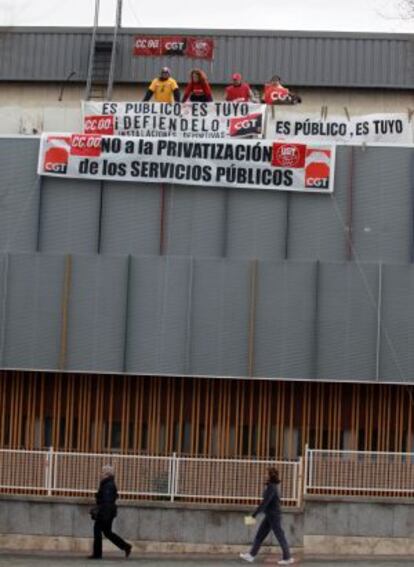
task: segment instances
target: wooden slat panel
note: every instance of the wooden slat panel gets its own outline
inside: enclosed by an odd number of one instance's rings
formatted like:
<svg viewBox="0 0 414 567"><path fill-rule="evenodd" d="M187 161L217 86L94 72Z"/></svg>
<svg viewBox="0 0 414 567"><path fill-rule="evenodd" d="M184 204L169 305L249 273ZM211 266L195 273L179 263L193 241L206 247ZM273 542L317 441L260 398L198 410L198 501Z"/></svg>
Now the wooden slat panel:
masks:
<svg viewBox="0 0 414 567"><path fill-rule="evenodd" d="M47 443L62 449L95 452L112 449L137 453L169 454L173 452L225 457L295 457L303 452L307 443L315 448L411 451L413 440L413 395L411 386L363 384L272 382L256 380L232 380L119 376L21 372L0 372L0 448L43 448Z"/></svg>

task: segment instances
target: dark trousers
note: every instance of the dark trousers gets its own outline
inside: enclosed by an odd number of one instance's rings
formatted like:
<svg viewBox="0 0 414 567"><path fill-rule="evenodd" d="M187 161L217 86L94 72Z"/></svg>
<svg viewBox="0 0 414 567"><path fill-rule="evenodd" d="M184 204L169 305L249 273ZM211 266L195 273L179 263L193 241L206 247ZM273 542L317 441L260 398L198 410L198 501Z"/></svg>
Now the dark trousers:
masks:
<svg viewBox="0 0 414 567"><path fill-rule="evenodd" d="M120 549L124 551L129 548L129 544L126 542L119 536L112 531L112 525L113 519L109 520L101 520L97 519L94 524L94 533L93 556L96 557L102 557L102 534L115 545Z"/></svg>
<svg viewBox="0 0 414 567"><path fill-rule="evenodd" d="M253 557L256 556L263 542L270 532L272 530L282 550L283 555L283 559L290 559L290 550L283 530L281 526L281 519L280 514L270 514L265 516L259 527L254 540L250 553Z"/></svg>

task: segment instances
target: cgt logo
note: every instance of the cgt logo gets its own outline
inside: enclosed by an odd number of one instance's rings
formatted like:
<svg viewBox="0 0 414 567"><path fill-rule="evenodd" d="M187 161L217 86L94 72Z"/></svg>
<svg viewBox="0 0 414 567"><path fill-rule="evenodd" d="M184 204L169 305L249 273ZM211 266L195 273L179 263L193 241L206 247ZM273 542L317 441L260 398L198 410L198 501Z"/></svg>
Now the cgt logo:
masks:
<svg viewBox="0 0 414 567"><path fill-rule="evenodd" d="M330 179L331 151L318 148L308 149L306 153L305 176L305 188L320 189L329 189Z"/></svg>
<svg viewBox="0 0 414 567"><path fill-rule="evenodd" d="M173 37L163 38L161 45L162 53L169 55L183 55L186 47L186 43L185 38L172 36Z"/></svg>
<svg viewBox="0 0 414 567"><path fill-rule="evenodd" d="M48 136L46 140L46 148L43 166L44 172L56 174L66 174L69 156L70 146L70 137L62 136Z"/></svg>
<svg viewBox="0 0 414 567"><path fill-rule="evenodd" d="M233 137L240 137L260 134L262 130L262 113L256 113L245 116L233 118L229 119L229 135Z"/></svg>

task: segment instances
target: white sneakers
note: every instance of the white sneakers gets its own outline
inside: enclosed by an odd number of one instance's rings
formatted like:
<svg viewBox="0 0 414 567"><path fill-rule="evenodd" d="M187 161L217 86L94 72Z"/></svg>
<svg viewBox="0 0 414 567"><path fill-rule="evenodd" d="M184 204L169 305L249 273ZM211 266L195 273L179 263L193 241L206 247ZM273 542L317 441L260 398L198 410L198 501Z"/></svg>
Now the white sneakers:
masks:
<svg viewBox="0 0 414 567"><path fill-rule="evenodd" d="M245 561L250 563L254 562L255 558L254 556L253 556L249 553L240 553L240 558ZM279 565L290 565L294 563L295 563L295 559L292 557L288 559L284 559L277 561L278 566Z"/></svg>
<svg viewBox="0 0 414 567"><path fill-rule="evenodd" d="M254 562L254 556L253 556L249 553L240 553L240 558L247 562L251 563Z"/></svg>

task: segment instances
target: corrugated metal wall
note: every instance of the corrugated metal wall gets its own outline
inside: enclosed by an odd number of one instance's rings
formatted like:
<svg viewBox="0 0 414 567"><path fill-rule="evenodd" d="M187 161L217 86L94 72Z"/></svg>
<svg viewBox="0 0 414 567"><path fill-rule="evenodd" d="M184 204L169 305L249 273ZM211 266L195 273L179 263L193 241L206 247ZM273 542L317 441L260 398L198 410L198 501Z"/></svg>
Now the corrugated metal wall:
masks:
<svg viewBox="0 0 414 567"><path fill-rule="evenodd" d="M414 150L409 148L343 147L338 149L335 191L332 196L244 190L114 182L105 183L35 177L38 139L0 139L0 365L4 368L55 369L169 375L255 377L291 379L414 382L412 295L414 291L413 263L413 176Z"/></svg>
<svg viewBox="0 0 414 567"><path fill-rule="evenodd" d="M414 48L412 38L407 35L344 33L281 32L187 30L123 29L120 35L116 77L117 82L147 82L157 74L161 66L167 64L172 67L176 78L181 82L186 81L191 67L202 67L207 71L213 83L220 84L227 83L232 72L239 71L253 84L261 84L271 76L278 72L288 84L306 86L412 88L414 84ZM64 81L73 70L76 74L71 78L73 82L86 81L88 55L91 33L88 29L52 29L18 28L13 30L0 28L0 45L2 56L0 60L0 80L17 81ZM173 35L178 33L184 35L212 36L215 42L215 56L213 62L200 61L183 57L132 57L134 37L139 34L153 34ZM109 30L101 30L97 40L110 40L112 36Z"/></svg>

